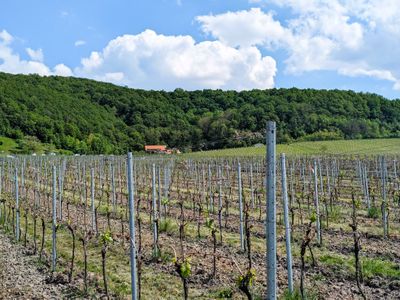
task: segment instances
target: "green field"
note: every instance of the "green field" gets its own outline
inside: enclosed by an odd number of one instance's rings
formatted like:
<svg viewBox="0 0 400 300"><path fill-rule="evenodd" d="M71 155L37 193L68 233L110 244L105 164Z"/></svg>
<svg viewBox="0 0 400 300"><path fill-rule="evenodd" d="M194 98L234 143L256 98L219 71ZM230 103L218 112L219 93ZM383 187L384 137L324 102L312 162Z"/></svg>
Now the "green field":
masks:
<svg viewBox="0 0 400 300"><path fill-rule="evenodd" d="M0 153L3 154L7 154L16 152L17 150L18 145L17 145L16 141L10 138L4 137L0 137Z"/></svg>
<svg viewBox="0 0 400 300"><path fill-rule="evenodd" d="M310 155L333 154L353 154L366 155L389 154L400 154L400 138L394 138L392 139L376 139L354 140L323 141L309 142L297 142L290 144L283 144L277 145L277 153L285 153L289 155ZM249 147L225 149L190 153L184 155L191 157L208 157L243 156L258 156L265 155L265 146L259 147Z"/></svg>
<svg viewBox="0 0 400 300"><path fill-rule="evenodd" d="M11 138L0 136L0 155L15 154L30 154L34 153L39 154L48 153L52 152L69 154L71 152L57 149L53 146L54 145L42 143L36 139L31 137L25 137L20 140L15 140Z"/></svg>

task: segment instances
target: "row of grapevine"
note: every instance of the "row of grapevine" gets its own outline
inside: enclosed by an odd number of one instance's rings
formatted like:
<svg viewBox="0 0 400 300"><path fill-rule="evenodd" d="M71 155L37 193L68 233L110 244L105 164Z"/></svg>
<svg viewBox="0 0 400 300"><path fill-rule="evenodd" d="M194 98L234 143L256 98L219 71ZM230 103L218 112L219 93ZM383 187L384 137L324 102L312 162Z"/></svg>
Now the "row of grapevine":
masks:
<svg viewBox="0 0 400 300"><path fill-rule="evenodd" d="M399 192L398 157L331 156L327 157L283 157L274 163L275 156L270 147L271 157L195 159L170 157L94 156L70 157L42 157L20 156L0 159L0 226L15 236L16 241L21 242L44 264L48 264L54 281L62 278L69 283L80 282L83 292L103 295L107 297L125 297L131 294L138 299L146 295L146 288L152 284L143 279L159 272L180 279L183 297L190 298L192 285L194 296L205 282L211 287L222 286L235 286L250 299L256 294L263 295L268 281L268 299L273 299L286 288L293 293L297 285L305 298L306 261L304 257L308 250L314 261L313 247L323 247L325 235L338 228L334 223L346 224L361 215L372 220L382 239L398 238L399 233L400 196ZM267 214L274 228L271 234L265 229ZM300 257L292 257L292 244L299 248ZM283 237L286 250L284 256L278 245ZM341 220L334 219L338 209L343 211ZM354 222L355 234L359 231Z"/></svg>

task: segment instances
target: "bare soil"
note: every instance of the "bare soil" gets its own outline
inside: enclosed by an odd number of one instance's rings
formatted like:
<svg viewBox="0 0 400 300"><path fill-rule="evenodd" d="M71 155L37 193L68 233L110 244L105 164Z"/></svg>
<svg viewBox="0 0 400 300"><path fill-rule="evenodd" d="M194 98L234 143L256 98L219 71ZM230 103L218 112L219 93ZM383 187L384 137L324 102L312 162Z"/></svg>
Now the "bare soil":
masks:
<svg viewBox="0 0 400 300"><path fill-rule="evenodd" d="M0 232L0 299L61 299L65 298L64 295L65 286L58 284L52 284L48 283L48 276L38 270L37 260L37 256L28 255L27 251L23 246L13 243L8 236Z"/></svg>

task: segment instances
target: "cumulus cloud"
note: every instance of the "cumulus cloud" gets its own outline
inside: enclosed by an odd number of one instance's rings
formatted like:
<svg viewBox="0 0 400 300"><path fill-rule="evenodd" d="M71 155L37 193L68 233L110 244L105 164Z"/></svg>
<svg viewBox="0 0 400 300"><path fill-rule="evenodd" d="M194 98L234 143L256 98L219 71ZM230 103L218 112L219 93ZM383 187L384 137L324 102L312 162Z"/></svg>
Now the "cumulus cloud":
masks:
<svg viewBox="0 0 400 300"><path fill-rule="evenodd" d="M197 42L190 36L162 35L150 30L134 35L127 34L119 36L109 41L103 49L98 49L82 59L79 65L72 70L63 64L50 68L43 63L43 54L41 50L26 49L30 59L24 61L12 48L13 38L6 30L0 31L0 70L15 73L37 73L43 75L81 76L137 88L170 90L179 87L187 89L217 88L239 90L257 88L273 88L277 69L275 60L271 57L277 52L282 57L286 72L292 74L301 74L305 72L326 70L350 77L369 77L392 82L394 89L400 89L400 62L397 58L400 54L400 6L397 0L247 0L254 6L261 6L246 10L199 16L195 19L201 30L210 40ZM75 42L76 47L86 44L82 39ZM279 6L276 13L271 8Z"/></svg>
<svg viewBox="0 0 400 300"><path fill-rule="evenodd" d="M229 12L217 15L198 16L196 19L201 25L202 30L224 43L234 47L240 46L243 47L258 45L272 46L282 44L290 33L287 29L282 26L279 21L274 20L272 12L265 13L259 8L253 8L247 11Z"/></svg>
<svg viewBox="0 0 400 300"><path fill-rule="evenodd" d="M249 44L244 47L236 48L221 41L206 41L198 43L190 36L167 36L148 30L136 35L123 35L111 40L101 51L94 51L87 57L81 58L81 64L73 70L64 64L59 64L52 68L44 64L44 55L41 49L36 50L25 48L30 60L23 60L12 48L13 37L4 29L0 34L0 71L26 74L35 73L41 75L77 76L90 78L138 88L171 90L179 87L192 90L197 89L213 88L241 90L257 88L263 89L273 87L276 70L276 62L271 56L263 56L258 48ZM76 41L75 46L83 45L83 41Z"/></svg>
<svg viewBox="0 0 400 300"><path fill-rule="evenodd" d="M216 15L199 16L195 19L200 23L202 30L216 39L230 46L239 47L257 46L272 52L276 50L283 50L287 56L285 60L286 72L294 74L300 74L310 71L331 70L347 76L366 76L393 82L396 89L400 86L400 63L397 59L400 53L400 6L397 0L249 0L249 3L269 8L273 5L281 6L285 12L285 17L277 16L275 12L262 10L258 8L234 12L228 12Z"/></svg>
<svg viewBox="0 0 400 300"><path fill-rule="evenodd" d="M30 48L26 48L26 51L30 58L34 61L43 62L43 53L42 49L34 50Z"/></svg>
<svg viewBox="0 0 400 300"><path fill-rule="evenodd" d="M67 66L63 64L59 64L54 67L54 72L53 70L54 75L62 76L66 77L73 76L73 73L71 69Z"/></svg>
<svg viewBox="0 0 400 300"><path fill-rule="evenodd" d="M13 39L13 38L6 30L2 30L0 33L0 42L5 45L7 45L11 43Z"/></svg>
<svg viewBox="0 0 400 300"><path fill-rule="evenodd" d="M105 48L101 51L92 52L90 56L81 60L81 66L74 70L75 74L99 80L103 80L134 87L153 89L173 89L177 87L188 89L218 88L239 90L257 88L270 88L274 86L274 78L276 71L276 63L274 59L268 56L263 56L256 47L248 46L237 49L218 41L206 41L198 43L190 36L167 36L158 34L151 30L147 30L137 35L124 35L111 40Z"/></svg>
<svg viewBox="0 0 400 300"><path fill-rule="evenodd" d="M14 39L5 29L0 32L0 71L5 72L16 74L18 73L27 74L37 74L45 76L51 75L70 76L72 73L71 69L69 74L67 71L68 67L62 65L58 65L52 70L47 66L43 62L43 53L41 49L35 50L28 48L26 50L30 58L30 60L21 59L19 55L13 51L11 45Z"/></svg>

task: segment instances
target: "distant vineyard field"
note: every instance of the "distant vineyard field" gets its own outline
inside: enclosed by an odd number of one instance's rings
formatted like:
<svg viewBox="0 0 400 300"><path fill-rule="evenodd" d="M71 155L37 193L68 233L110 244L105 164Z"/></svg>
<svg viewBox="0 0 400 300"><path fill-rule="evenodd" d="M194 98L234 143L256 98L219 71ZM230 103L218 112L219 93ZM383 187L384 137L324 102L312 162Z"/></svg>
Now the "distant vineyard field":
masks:
<svg viewBox="0 0 400 300"><path fill-rule="evenodd" d="M307 295L307 299L355 299L361 289L369 299L400 299L400 259L398 253L400 245L400 154L376 156L322 155L276 156L275 166L263 156L202 157L198 159L171 155L138 157L106 156L17 155L0 157L0 246L5 236L16 245L23 246L51 283L63 283L67 295L56 299L129 299L134 289L142 299L264 299L267 283L267 270L277 275L277 299L301 299L298 293ZM311 144L348 153L382 153L399 149L399 140L376 140L315 143L299 143L284 147L293 147L291 153L313 153ZM9 254L0 248L0 299L13 299L8 290L2 287L3 270L12 270L13 264ZM271 165L276 173L274 189L269 189L268 178ZM276 258L275 267L267 268L270 258ZM273 231L268 236L266 224L274 224ZM273 244L277 254L271 256L268 248ZM289 273L293 292L290 296ZM272 191L277 195L266 197ZM273 235L272 243L266 242Z"/></svg>
<svg viewBox="0 0 400 300"><path fill-rule="evenodd" d="M395 138L393 139L376 139L354 140L323 141L307 142L299 142L288 144L277 145L277 153L285 153L288 155L310 155L333 154L353 154L366 155L389 154L393 154L400 153L400 138ZM258 147L254 146L252 147L234 148L199 152L195 152L185 155L192 157L216 157L239 156L261 156L265 155L265 146Z"/></svg>

